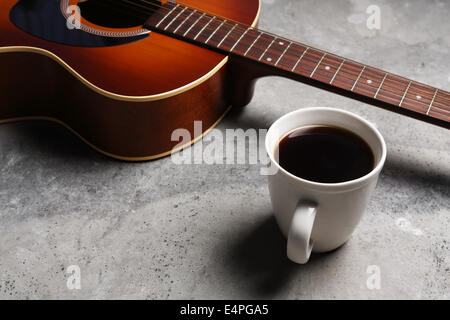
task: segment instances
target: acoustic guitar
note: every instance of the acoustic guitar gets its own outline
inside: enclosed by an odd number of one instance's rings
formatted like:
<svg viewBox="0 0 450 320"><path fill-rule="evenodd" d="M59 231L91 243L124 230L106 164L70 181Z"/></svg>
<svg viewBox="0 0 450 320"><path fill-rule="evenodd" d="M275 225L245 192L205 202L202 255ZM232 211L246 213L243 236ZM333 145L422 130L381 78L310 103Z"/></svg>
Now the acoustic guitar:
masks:
<svg viewBox="0 0 450 320"><path fill-rule="evenodd" d="M154 159L170 154L179 141L171 141L171 133L178 128L185 128L191 131L195 141L218 123L232 106L237 107L247 105L252 97L255 80L264 76L282 76L443 127L450 128L450 93L258 29L259 0L182 0L184 2L140 0L1 0L0 5L0 121L5 122L29 119L48 120L62 124L95 149L111 157L133 161ZM203 132L194 132L194 123L197 119L203 122Z"/></svg>

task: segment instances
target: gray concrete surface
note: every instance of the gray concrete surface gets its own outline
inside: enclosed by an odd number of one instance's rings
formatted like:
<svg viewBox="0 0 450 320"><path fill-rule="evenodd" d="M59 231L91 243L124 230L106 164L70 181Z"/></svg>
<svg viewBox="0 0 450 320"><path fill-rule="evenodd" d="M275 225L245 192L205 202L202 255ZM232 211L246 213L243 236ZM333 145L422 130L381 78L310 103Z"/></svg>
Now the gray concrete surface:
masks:
<svg viewBox="0 0 450 320"><path fill-rule="evenodd" d="M55 125L43 123L19 123L0 126L0 298L40 299L183 298L267 298L271 299L350 298L438 299L450 297L450 131L283 79L269 78L258 82L255 98L241 113L233 111L218 128L266 128L278 117L297 108L329 106L352 111L377 124L387 142L389 155L374 196L360 225L348 243L331 254L315 255L306 266L293 265L284 257L285 243L273 220L265 177L259 175L259 165L176 165L168 158L152 162L132 164L110 160L91 150L65 130ZM450 91L450 21L450 5L449 1L325 0L263 0L260 27L304 42ZM371 4L380 5L382 17L381 31L366 29L366 8ZM78 265L81 270L81 290L69 290L66 285L69 265ZM366 284L368 277L367 268L372 265L380 267L381 289L370 290Z"/></svg>

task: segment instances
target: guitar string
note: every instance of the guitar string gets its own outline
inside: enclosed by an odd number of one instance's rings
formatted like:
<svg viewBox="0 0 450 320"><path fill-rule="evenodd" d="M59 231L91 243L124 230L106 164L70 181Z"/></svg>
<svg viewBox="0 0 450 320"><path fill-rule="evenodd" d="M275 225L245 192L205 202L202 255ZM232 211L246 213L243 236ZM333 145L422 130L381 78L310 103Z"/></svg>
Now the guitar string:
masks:
<svg viewBox="0 0 450 320"><path fill-rule="evenodd" d="M191 9L197 10L208 15L210 19L214 16L220 19L226 20L225 25L229 25L232 26L237 25L236 30L242 30L244 31L250 28L254 30L259 31L263 33L271 36L277 39L284 40L291 43L295 43L315 50L321 52L326 53L327 56L332 56L336 58L341 60L350 61L360 66L364 67L366 65L356 61L349 59L347 59L332 53L326 52L322 50L305 44L300 42L290 40L286 38L261 29L256 29L250 26L236 21L232 19L227 19L223 17L215 15L209 12L197 7L191 5L187 5L177 0L176 4ZM420 93L429 95L433 96L434 93L437 88L429 85L413 81L419 84L432 90L431 93L427 91L420 88L409 88L408 92L415 92L415 95L419 95ZM404 80L409 84L410 79L407 79L401 76L395 75L374 67L370 67L370 69L376 70L384 74L388 73L392 76L398 77ZM407 85L403 82L399 81L395 79L389 79L389 82L394 82L405 86L405 90ZM139 0L141 1L160 8L166 8L163 6L158 5L145 0ZM318 62L308 58L307 54L302 60L306 60L316 64ZM450 98L441 97L440 99L442 99L450 104ZM427 105L427 104L419 100L412 99L406 97L407 99L415 101ZM352 73L346 72L343 69L343 73L350 75L354 75ZM391 92L397 96L403 97L403 94L398 95L393 92ZM346 78L352 81L355 80L351 78ZM121 0L131 3L133 3L127 0ZM386 83L386 87L389 87L388 83ZM446 92L446 91L438 89L442 92ZM368 86L373 88L373 86ZM391 87L393 89L397 88ZM432 98L430 96L430 101ZM240 27L243 26L244 28Z"/></svg>
<svg viewBox="0 0 450 320"><path fill-rule="evenodd" d="M320 52L323 52L328 55L344 60L344 58L331 53L324 52L323 50L319 49L294 41L288 39L262 30L254 28L238 22L232 23L224 22L232 27L237 25L237 29L246 30L251 28L252 29L271 36L277 39L283 40L301 45L307 48L314 49ZM396 97L401 98L402 105L407 100L413 101L428 110L430 104L418 99L409 98L406 93L402 94L398 94L386 88L397 89L388 85L390 81L400 84L405 85L404 83L394 79L389 79L389 82L384 83L383 84L383 91L386 91ZM155 9L137 4L137 3L125 0L121 0L121 2L125 7L130 8L136 11L136 5L145 10L145 13L153 13L157 11ZM419 88L410 88L406 92L420 97L420 93L425 93L428 95L432 95L433 93L428 92ZM355 83L355 79L346 77L342 74L350 75L354 76L354 74L341 69L338 75L345 79ZM171 9L155 4L149 2L144 0L139 0L145 3L149 4L153 7L166 10L168 14ZM318 61L312 60L307 55L303 56L302 61L308 61L316 65ZM363 66L365 65L349 59L345 59L345 61L351 61L359 66ZM196 10L194 6L187 6L177 1L177 4ZM441 96L439 99L450 103L450 99ZM201 9L197 9L201 12L206 12L205 16L214 17L209 13ZM434 91L438 89L422 83L421 85L428 87ZM361 83L369 88L378 89L373 86L367 84ZM369 68L374 69L386 74L386 72L373 67ZM433 107L449 111L445 108L433 106ZM148 18L148 16L143 16L139 9L142 19L143 18ZM397 76L407 81L411 81L399 76ZM96 3L101 3L105 0L101 1L96 1ZM186 18L190 13L188 12L184 17ZM241 26L245 26L247 28L242 28ZM234 20L228 19L229 22ZM179 15L183 18L183 14ZM226 19L220 17L218 19ZM440 90L442 92L446 91Z"/></svg>
<svg viewBox="0 0 450 320"><path fill-rule="evenodd" d="M237 24L239 29L244 31L250 28L268 35L270 35L276 39L284 40L290 43L294 43L302 46L306 48L310 48L342 61L350 61L364 68L366 65L356 61L342 57L332 53L326 52L324 50L313 47L297 41L293 41L284 37L272 33L261 29L256 29L252 27L230 19L227 21L233 21L229 25ZM391 79L382 86L395 90L396 88L388 85L392 82L404 86L406 91L407 84L398 80L392 78L392 76L398 77L409 83L411 80L370 66L369 69L375 70L383 74L391 74ZM430 95L430 103L437 88L429 85L413 81L414 82L432 90L431 92L415 87L407 89L408 93L413 92L415 96L420 96L420 94ZM186 5L181 2L177 1L178 4L184 6L204 12L208 12L196 7ZM312 60L306 54L302 59L310 62L316 65L318 61ZM430 105L420 100L417 100L407 97L404 99L415 101L428 107ZM344 70L340 70L339 75L345 74L352 76L353 74ZM450 94L449 98L439 97L450 105ZM390 90L386 90L396 96L403 97L403 94L397 94ZM355 79L341 76L351 81L355 81ZM372 86L366 85L371 88L379 89ZM225 18L218 16L220 19L224 20ZM446 91L438 89L441 93ZM239 28L242 24L245 28ZM141 1L148 3L148 1L142 0ZM380 76L380 83L382 81Z"/></svg>
<svg viewBox="0 0 450 320"><path fill-rule="evenodd" d="M409 100L424 106L427 110L432 101L432 97L438 88L415 81L411 81L431 90L431 92L421 88L408 86L403 82L392 78L392 76L400 78L409 83L411 80L379 69L371 66L370 69L375 70L383 74L390 74L391 78L389 82L383 83L383 91L387 91L394 95L394 96L402 98L401 102L405 102L402 100ZM224 23L234 27L235 25L239 26L235 30L243 30L243 32L250 28L272 36L276 39L284 40L291 43L296 43L305 47L308 47L327 54L328 56L332 56L343 61L350 61L360 66L364 67L366 65L350 59L346 59L335 54L326 52L320 49L315 48L299 42L291 40L261 29L256 29L252 27L230 19L227 21L233 21L233 23ZM388 85L391 83L395 83L404 86L407 92L419 98L415 99L408 97L408 93L403 97L404 94L398 94L394 92L398 88ZM189 6L177 1L177 4L193 9L209 14L209 18L214 17L205 10L193 6ZM346 77L342 74L355 75L344 70L339 71L339 76L354 82L355 79ZM310 62L316 65L317 61L310 59L307 54L302 59ZM450 105L450 98L446 98L445 96L440 96L438 101L442 100ZM427 95L431 96L429 97L430 103L427 103L420 99ZM367 84L367 87L372 88L378 91L378 87L371 86ZM154 6L154 4L144 0L140 1L150 4ZM224 20L225 18L219 16L220 19ZM161 6L155 5L160 8L165 8ZM438 89L442 92L446 92L446 91ZM389 87L391 90L384 89ZM189 13L186 13L185 19ZM245 25L245 28L240 27ZM380 85L381 83L381 77L380 79ZM128 2L127 0L123 0Z"/></svg>
<svg viewBox="0 0 450 320"><path fill-rule="evenodd" d="M383 91L387 91L392 95L398 98L401 98L400 105L409 100L423 107L428 111L430 104L425 102L420 99L423 97L418 94L422 93L431 94L430 92L423 90L419 88L412 88L408 87L408 89L406 93L398 94L391 90L398 89L393 87L389 86L389 82L393 82L398 83L403 85L405 84L394 79L390 79L390 81L386 83L383 83ZM126 2L132 5L137 5L147 11L147 13L152 13L157 11L155 9L137 4L137 3L125 0L122 0L122 2ZM355 79L346 77L342 74L355 75L351 73L341 69L339 75L345 79L355 83ZM140 0L143 2L149 4L154 7L166 10L169 13L173 8L169 9L163 6L158 5L144 0ZM290 40L261 30L258 31L266 34L270 34L274 37L280 39L284 39L289 42L294 42ZM233 24L229 23L227 24L239 27L236 29L246 30L253 27L242 28L240 23L237 22ZM317 64L317 61L308 58L307 54L301 59L303 60L311 62L315 65ZM415 99L407 97L407 93L415 95L420 98ZM365 85L367 84L361 83L367 87L369 87L365 89L378 89L373 86ZM127 7L136 10L133 6L123 4ZM428 87L434 90L437 89L424 84L422 85ZM444 108L434 106L434 108L442 109L448 111ZM358 65L364 66L363 64L353 61ZM339 57L335 55L330 53L325 53L336 57ZM445 97L440 97L440 98L447 102ZM195 8L192 6L186 6L190 9ZM186 19L190 13L188 12L185 17ZM321 49L315 49L318 51L323 52ZM181 5L185 6L185 5L181 3L177 3ZM208 13L200 9L202 13L203 12ZM386 73L386 72L379 70L381 72ZM388 91L388 88L393 89ZM303 45L307 48L309 46ZM362 89L362 91L368 91L363 89ZM182 14L179 15L183 18ZM377 69L372 67L370 68Z"/></svg>
<svg viewBox="0 0 450 320"><path fill-rule="evenodd" d="M246 30L250 28L272 36L281 40L299 44L305 47L308 47L335 57L339 59L344 60L344 58L331 53L325 52L323 50L312 47L305 44L288 39L260 29L256 29L252 27L235 21L231 19L229 19L223 24L235 27L237 24L236 30ZM418 97L420 93L429 95L433 95L437 88L424 84L420 84L433 90L433 94L420 88L409 88L408 92L414 93ZM186 5L180 2L175 2L179 5L205 13L209 18L213 18L212 14L202 9ZM139 0L154 7L164 9L168 14L172 9L143 0ZM389 82L393 82L399 84L404 85L406 84L395 79L389 79L385 86L385 87L393 89L397 89L397 88L389 86ZM430 105L422 101L410 98L405 96L405 98L428 107ZM310 62L316 65L318 62L309 58L306 54L302 59ZM383 89L383 91L387 91L396 96L403 98L403 94L397 94L390 90ZM355 75L344 70L340 70L340 77L342 74ZM345 59L347 61L351 61L356 64L364 67L365 65L349 59ZM144 9L150 9L152 13L157 11L151 8L138 5ZM125 0L121 0L132 5L137 5L135 2ZM386 72L370 66L371 69L377 70L382 73L386 74ZM187 18L190 13L188 11L185 16L179 15L183 18ZM355 79L341 76L353 82L355 81ZM395 76L403 79L408 82L411 80L399 76ZM373 86L366 85L370 88L377 89ZM225 18L219 16L219 19L225 20ZM447 102L447 98L442 97L443 100ZM226 22L228 21L233 21L233 23ZM245 29L241 27L245 25ZM450 99L448 101L450 104Z"/></svg>

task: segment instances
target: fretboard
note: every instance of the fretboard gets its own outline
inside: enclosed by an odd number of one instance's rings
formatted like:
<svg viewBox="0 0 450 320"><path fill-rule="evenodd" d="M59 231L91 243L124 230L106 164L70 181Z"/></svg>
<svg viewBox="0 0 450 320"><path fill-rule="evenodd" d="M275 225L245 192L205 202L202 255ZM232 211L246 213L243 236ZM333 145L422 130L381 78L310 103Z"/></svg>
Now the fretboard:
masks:
<svg viewBox="0 0 450 320"><path fill-rule="evenodd" d="M312 85L411 116L449 128L450 124L450 93L424 84L401 77L333 54L250 27L190 8L169 1L151 15L144 26L148 29L162 33L218 51L231 55L235 55L276 69L287 76Z"/></svg>

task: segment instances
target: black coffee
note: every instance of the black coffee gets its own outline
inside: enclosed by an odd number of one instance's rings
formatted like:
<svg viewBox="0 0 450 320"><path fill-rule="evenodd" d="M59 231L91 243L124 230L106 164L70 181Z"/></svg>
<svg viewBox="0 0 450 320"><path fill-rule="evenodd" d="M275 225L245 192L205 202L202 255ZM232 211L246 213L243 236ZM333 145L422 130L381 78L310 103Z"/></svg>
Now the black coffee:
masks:
<svg viewBox="0 0 450 320"><path fill-rule="evenodd" d="M294 175L307 180L323 183L337 183L357 179L371 172L374 167L374 156L371 149L367 143L357 135L347 130L341 128L330 126L306 126L293 131L283 138L280 142L276 154L276 159L282 168Z"/></svg>

